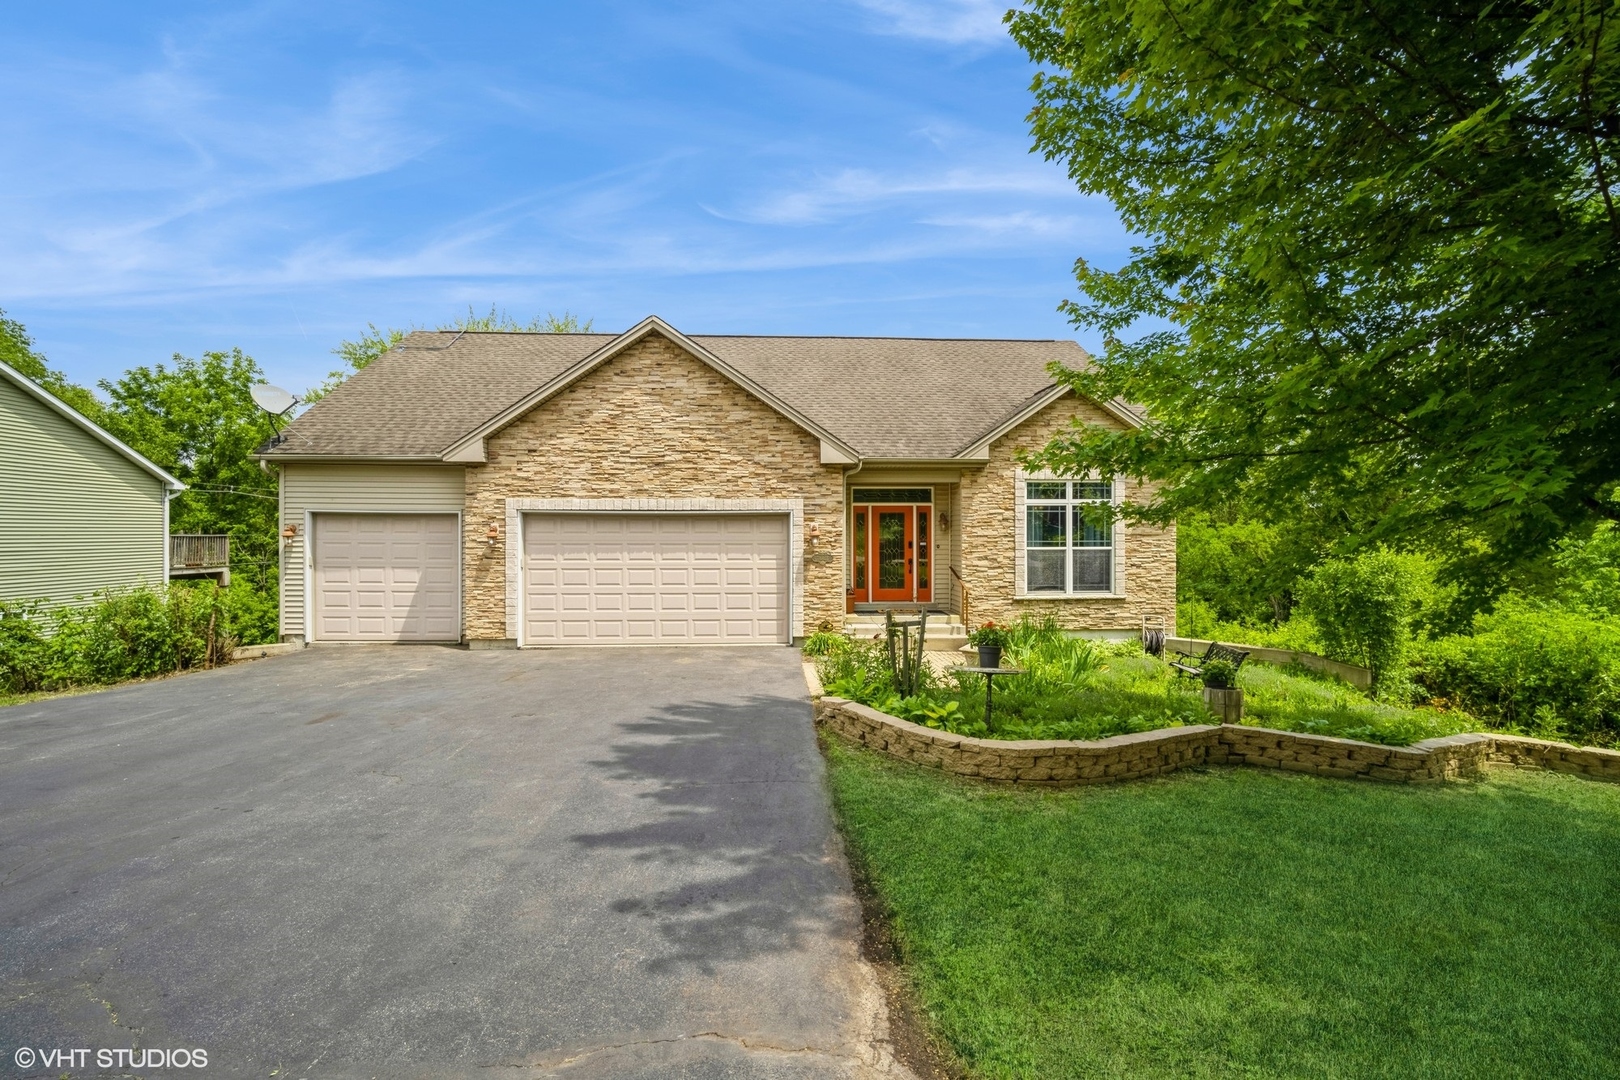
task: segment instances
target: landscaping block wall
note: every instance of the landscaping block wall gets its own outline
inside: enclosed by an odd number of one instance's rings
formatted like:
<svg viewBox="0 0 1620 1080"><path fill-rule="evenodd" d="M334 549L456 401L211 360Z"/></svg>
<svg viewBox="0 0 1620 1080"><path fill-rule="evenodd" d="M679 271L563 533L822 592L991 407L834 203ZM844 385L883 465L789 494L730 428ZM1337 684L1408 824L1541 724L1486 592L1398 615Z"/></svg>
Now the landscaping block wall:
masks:
<svg viewBox="0 0 1620 1080"><path fill-rule="evenodd" d="M1391 747L1345 739L1233 725L1199 725L1123 735L1097 741L1003 741L979 739L926 728L841 698L821 697L814 706L817 724L847 739L898 758L958 775L991 781L1044 786L1064 786L1135 779L1164 774L1190 765L1219 764L1274 768L1326 776L1412 783L1435 783L1480 775L1489 764L1536 767L1620 782L1620 751L1573 747L1566 744L1485 733L1448 736L1405 747Z"/></svg>

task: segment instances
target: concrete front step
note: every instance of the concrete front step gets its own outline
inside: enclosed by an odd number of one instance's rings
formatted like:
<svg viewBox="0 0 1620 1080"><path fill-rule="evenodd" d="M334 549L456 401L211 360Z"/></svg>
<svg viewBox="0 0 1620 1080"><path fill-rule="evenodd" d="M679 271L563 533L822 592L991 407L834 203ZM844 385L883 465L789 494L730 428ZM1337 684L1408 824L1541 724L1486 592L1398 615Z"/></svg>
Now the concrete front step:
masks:
<svg viewBox="0 0 1620 1080"><path fill-rule="evenodd" d="M967 630L963 623L952 617L942 615L937 617L929 616L925 646L926 651L952 651L960 649L967 641ZM847 636L859 639L869 639L882 636L884 629L883 617L863 614L846 618L844 631Z"/></svg>

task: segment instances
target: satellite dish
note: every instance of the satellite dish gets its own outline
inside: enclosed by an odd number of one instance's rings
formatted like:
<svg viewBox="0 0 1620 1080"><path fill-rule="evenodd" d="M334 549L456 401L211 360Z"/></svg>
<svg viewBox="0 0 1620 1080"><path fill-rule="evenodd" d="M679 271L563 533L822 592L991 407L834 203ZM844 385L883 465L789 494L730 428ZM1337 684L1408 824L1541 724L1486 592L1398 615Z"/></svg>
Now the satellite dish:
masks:
<svg viewBox="0 0 1620 1080"><path fill-rule="evenodd" d="M284 419L288 412L299 403L299 399L282 388L266 383L251 386L250 395L255 404L269 415L273 435L269 446L279 445L283 438L277 423L278 418Z"/></svg>
<svg viewBox="0 0 1620 1080"><path fill-rule="evenodd" d="M266 383L254 385L250 391L252 399L260 408L274 416L281 416L300 402L297 398L282 388Z"/></svg>

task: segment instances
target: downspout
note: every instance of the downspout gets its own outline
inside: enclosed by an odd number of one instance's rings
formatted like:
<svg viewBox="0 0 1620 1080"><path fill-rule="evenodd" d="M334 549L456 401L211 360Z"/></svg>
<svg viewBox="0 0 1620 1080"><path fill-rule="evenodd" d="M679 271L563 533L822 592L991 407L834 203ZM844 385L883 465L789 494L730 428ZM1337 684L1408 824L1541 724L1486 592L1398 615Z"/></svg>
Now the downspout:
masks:
<svg viewBox="0 0 1620 1080"><path fill-rule="evenodd" d="M172 541L170 537L171 519L170 505L173 499L179 496L185 488L171 488L166 480L161 482L164 498L162 527L163 537L162 574L163 586L166 588L170 580L171 566L171 551Z"/></svg>

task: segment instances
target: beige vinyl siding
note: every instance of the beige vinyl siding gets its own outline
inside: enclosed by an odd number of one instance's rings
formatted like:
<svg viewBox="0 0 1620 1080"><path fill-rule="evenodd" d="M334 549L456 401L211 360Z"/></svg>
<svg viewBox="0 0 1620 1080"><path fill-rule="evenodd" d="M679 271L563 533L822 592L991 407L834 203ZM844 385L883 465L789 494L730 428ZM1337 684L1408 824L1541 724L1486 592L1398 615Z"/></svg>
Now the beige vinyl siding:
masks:
<svg viewBox="0 0 1620 1080"><path fill-rule="evenodd" d="M43 599L54 604L89 599L102 590L165 582L166 494L163 481L6 380L0 378L0 600Z"/></svg>
<svg viewBox="0 0 1620 1080"><path fill-rule="evenodd" d="M305 637L306 537L308 514L322 512L429 512L458 513L463 509L465 468L459 465L317 464L283 463L281 467L281 524L297 526L297 535L283 545L281 567L281 627L284 638Z"/></svg>

